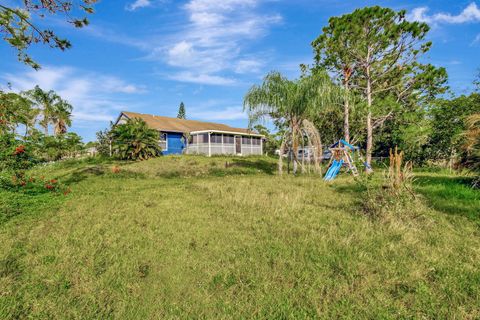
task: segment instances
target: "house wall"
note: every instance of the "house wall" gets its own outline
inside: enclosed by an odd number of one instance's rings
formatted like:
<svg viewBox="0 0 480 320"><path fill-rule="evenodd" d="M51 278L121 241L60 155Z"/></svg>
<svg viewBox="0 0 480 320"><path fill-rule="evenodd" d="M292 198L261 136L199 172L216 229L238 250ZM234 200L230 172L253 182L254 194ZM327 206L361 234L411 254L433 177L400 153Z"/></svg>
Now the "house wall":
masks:
<svg viewBox="0 0 480 320"><path fill-rule="evenodd" d="M164 132L167 133L167 149L162 152L164 155L173 154L181 154L184 148L184 144L183 139L182 140L183 135L182 133L170 132Z"/></svg>

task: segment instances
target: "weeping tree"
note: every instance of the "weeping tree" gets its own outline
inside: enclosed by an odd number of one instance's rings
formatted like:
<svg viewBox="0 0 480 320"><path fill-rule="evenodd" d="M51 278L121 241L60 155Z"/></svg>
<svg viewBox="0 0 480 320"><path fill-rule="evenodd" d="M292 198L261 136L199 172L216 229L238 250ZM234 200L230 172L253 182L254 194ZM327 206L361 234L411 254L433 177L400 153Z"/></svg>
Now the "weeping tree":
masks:
<svg viewBox="0 0 480 320"><path fill-rule="evenodd" d="M283 128L284 134L281 140L280 155L278 165L279 174L282 174L282 156L287 148L293 153L293 172L296 173L300 164L303 173L306 169L304 163L298 160L298 150L300 145L308 145L313 152L313 159L316 173L321 173L320 165L322 153L322 145L320 133L310 120L314 114L334 101L337 95L338 89L324 71L318 71L313 74L303 74L299 80L289 80L277 72L271 72L264 79L262 84L252 86L244 98L244 109L248 111L251 124L268 117L274 120L277 127Z"/></svg>

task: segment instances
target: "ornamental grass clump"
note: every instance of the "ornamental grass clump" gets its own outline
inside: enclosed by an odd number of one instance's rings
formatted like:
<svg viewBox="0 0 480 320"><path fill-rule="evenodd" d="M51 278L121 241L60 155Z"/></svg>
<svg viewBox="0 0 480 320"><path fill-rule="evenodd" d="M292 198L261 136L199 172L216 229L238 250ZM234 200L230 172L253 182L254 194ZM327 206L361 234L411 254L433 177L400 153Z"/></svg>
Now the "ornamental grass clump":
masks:
<svg viewBox="0 0 480 320"><path fill-rule="evenodd" d="M414 197L415 196L412 190L413 178L413 166L411 161L407 161L404 165L403 162L404 152L402 151L399 152L396 146L393 152L391 148L389 151L389 167L387 175L385 179L390 192L396 196L400 196L404 193L407 192Z"/></svg>
<svg viewBox="0 0 480 320"><path fill-rule="evenodd" d="M374 219L386 219L393 216L404 216L410 212L415 212L412 207L416 205L416 197L412 187L413 181L412 163L409 161L403 164L403 151L399 152L396 146L394 150L390 149L389 165L388 169L379 181L367 175L359 177L357 181L364 189L362 201L362 208L364 213L368 216Z"/></svg>

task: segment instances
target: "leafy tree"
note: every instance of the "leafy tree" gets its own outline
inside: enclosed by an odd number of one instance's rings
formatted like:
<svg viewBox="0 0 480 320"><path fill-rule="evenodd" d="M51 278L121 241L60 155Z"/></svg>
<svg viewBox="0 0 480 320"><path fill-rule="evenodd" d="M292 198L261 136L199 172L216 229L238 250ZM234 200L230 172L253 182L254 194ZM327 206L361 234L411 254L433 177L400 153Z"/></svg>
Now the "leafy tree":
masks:
<svg viewBox="0 0 480 320"><path fill-rule="evenodd" d="M42 146L41 154L42 158L47 161L56 161L62 159L66 154L66 149L65 140L63 135L54 136L42 135L41 148Z"/></svg>
<svg viewBox="0 0 480 320"><path fill-rule="evenodd" d="M445 74L444 70L439 71L429 65L425 66L418 63L418 58L430 49L431 43L424 40L429 28L427 24L418 22L410 22L406 20L404 10L396 12L392 9L375 6L358 9L352 13L337 17L330 18L328 26L323 29L323 34L312 43L316 54L315 58L318 64L336 70L337 74L343 75L342 79L344 84L348 82L348 90L351 86L366 100L366 135L367 163L370 164L373 150L373 130L381 125L392 116L394 110L391 106L375 102L387 95L395 95L396 105L409 97L411 93L418 89L419 81L437 83L430 77L438 78L438 74ZM429 71L425 76L421 76L425 69Z"/></svg>
<svg viewBox="0 0 480 320"><path fill-rule="evenodd" d="M84 149L85 145L83 144L82 139L79 135L73 132L69 132L69 133L62 134L65 141L65 149L69 157L74 157L81 153Z"/></svg>
<svg viewBox="0 0 480 320"><path fill-rule="evenodd" d="M177 118L182 119L186 119L186 112L185 107L183 102L181 102L179 106L179 108Z"/></svg>
<svg viewBox="0 0 480 320"><path fill-rule="evenodd" d="M96 133L97 141L96 139L96 144L95 146L99 155L104 156L112 156L112 131L113 125L111 122L110 127Z"/></svg>
<svg viewBox="0 0 480 320"><path fill-rule="evenodd" d="M354 58L348 50L349 34L335 31L336 25L331 25L323 29L324 33L311 43L315 50L315 60L316 68L325 69L333 73L340 82L344 89L343 104L343 136L346 141L350 143L350 113L352 96L351 95L351 80L354 72L358 72L356 66L356 62ZM339 135L337 139L341 137Z"/></svg>
<svg viewBox="0 0 480 320"><path fill-rule="evenodd" d="M474 170L478 174L476 179L474 182L474 186L479 187L480 185L480 112L471 115L466 119L467 129L464 133L465 139L466 140L463 146L464 152L463 161L463 165Z"/></svg>
<svg viewBox="0 0 480 320"><path fill-rule="evenodd" d="M121 159L132 160L144 160L161 155L161 149L159 145L159 131L149 128L145 121L141 119L132 118L134 119L128 119L126 123L115 126L112 130L112 146L114 153L118 155Z"/></svg>
<svg viewBox="0 0 480 320"><path fill-rule="evenodd" d="M53 31L49 29L42 30L38 23L38 18L43 18L50 15L59 14L65 15L67 22L78 28L88 25L88 21L86 17L72 17L72 13L80 9L88 14L94 13L92 5L98 0L82 0L75 4L71 1L67 0L21 0L19 5L0 4L0 32L4 40L17 50L18 59L35 69L39 69L40 65L32 59L26 51L32 43L41 43L53 48L57 48L63 51L71 47L71 43L66 39L61 38Z"/></svg>
<svg viewBox="0 0 480 320"><path fill-rule="evenodd" d="M447 159L452 162L454 158L462 148L465 142L465 137L463 134L467 129L467 118L477 113L480 113L480 94L474 93L468 96L461 96L451 100L441 99L433 106L430 112L432 127L432 133L429 140L430 158L435 159Z"/></svg>
<svg viewBox="0 0 480 320"><path fill-rule="evenodd" d="M273 119L278 127L285 128L285 133L281 140L280 151L282 155L287 147L292 150L293 154L294 173L296 173L299 162L297 156L299 147L307 140L308 145L317 151L314 154L316 169L320 172L319 162L322 152L322 145L319 132L309 119L319 110L332 102L335 94L335 87L325 72L317 72L293 81L287 79L277 72L272 72L264 78L263 84L251 87L244 99L244 108L249 111L250 122L253 123L267 116ZM282 173L282 157L279 157L278 169L280 174Z"/></svg>
<svg viewBox="0 0 480 320"><path fill-rule="evenodd" d="M274 155L276 150L280 147L281 142L279 136L279 134L273 134L264 126L260 124L258 124L253 127L257 132L265 137L265 140L263 145L263 149L266 154Z"/></svg>
<svg viewBox="0 0 480 320"><path fill-rule="evenodd" d="M21 124L25 124L29 122L31 105L28 100L15 93L5 93L2 91L0 91L0 135L9 132L15 134L16 132L16 128Z"/></svg>

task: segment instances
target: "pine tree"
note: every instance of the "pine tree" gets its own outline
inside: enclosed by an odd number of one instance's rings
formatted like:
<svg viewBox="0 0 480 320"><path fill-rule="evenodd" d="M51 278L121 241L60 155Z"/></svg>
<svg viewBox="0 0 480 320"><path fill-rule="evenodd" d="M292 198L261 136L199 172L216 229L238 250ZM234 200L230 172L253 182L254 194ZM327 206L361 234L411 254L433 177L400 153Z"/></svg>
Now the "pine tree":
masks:
<svg viewBox="0 0 480 320"><path fill-rule="evenodd" d="M179 108L177 118L182 119L186 119L186 115L185 106L183 102L181 102Z"/></svg>
<svg viewBox="0 0 480 320"><path fill-rule="evenodd" d="M396 104L401 103L416 92L422 91L429 83L442 85L446 80L446 71L442 68L436 68L430 65L423 65L418 62L419 58L430 49L432 43L425 40L430 27L425 23L407 21L405 10L397 12L391 9L376 6L357 9L352 13L337 17L330 18L328 27L323 28L323 32L312 44L314 48L316 64L336 73L342 82L346 92L355 89L363 97L366 104L366 130L367 134L366 149L366 161L369 167L371 162L373 147L373 130L387 120L394 112L378 102L383 97L389 94L394 97ZM345 136L349 135L348 113L349 107L347 97L345 107Z"/></svg>

